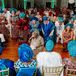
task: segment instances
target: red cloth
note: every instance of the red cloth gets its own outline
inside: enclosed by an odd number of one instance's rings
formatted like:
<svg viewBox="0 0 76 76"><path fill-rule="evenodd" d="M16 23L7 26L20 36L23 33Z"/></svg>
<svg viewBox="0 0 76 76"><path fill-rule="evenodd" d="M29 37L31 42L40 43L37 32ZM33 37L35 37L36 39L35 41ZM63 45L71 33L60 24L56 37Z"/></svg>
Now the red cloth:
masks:
<svg viewBox="0 0 76 76"><path fill-rule="evenodd" d="M53 15L52 14L52 12L49 12L49 16Z"/></svg>

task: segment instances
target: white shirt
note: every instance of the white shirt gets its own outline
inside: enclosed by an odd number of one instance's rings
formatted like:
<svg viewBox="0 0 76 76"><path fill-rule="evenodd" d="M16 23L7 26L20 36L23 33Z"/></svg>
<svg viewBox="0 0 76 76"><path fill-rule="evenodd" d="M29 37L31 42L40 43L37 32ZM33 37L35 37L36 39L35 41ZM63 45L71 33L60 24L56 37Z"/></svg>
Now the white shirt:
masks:
<svg viewBox="0 0 76 76"><path fill-rule="evenodd" d="M55 24L57 30L57 34L60 36L62 36L62 32L64 31L64 24L63 24L60 26L58 21L56 21Z"/></svg>
<svg viewBox="0 0 76 76"><path fill-rule="evenodd" d="M10 11L6 11L8 12L5 14L6 20L7 18L8 23L10 23L10 19L11 15Z"/></svg>
<svg viewBox="0 0 76 76"><path fill-rule="evenodd" d="M1 42L5 42L5 39L3 34L0 34Z"/></svg>
<svg viewBox="0 0 76 76"><path fill-rule="evenodd" d="M69 0L70 5L71 4L75 2L74 0Z"/></svg>
<svg viewBox="0 0 76 76"><path fill-rule="evenodd" d="M62 64L62 59L60 55L61 54L59 54L55 52L41 52L36 56L37 62L37 67L40 68L41 73L42 71L42 66L49 67L55 67L63 65Z"/></svg>

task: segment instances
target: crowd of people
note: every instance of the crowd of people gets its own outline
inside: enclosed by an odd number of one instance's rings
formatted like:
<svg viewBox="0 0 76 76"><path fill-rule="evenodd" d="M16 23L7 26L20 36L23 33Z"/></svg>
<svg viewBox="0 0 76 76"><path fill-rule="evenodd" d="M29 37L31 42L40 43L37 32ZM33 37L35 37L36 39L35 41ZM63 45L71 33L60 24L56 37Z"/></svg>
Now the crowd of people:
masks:
<svg viewBox="0 0 76 76"><path fill-rule="evenodd" d="M71 41L76 41L76 9L72 10L68 9L69 8L65 8L59 9L60 8L52 9L47 8L45 9L31 8L27 10L18 10L14 8L10 8L12 9L8 9L0 10L1 11L0 16L0 34L4 36L5 37L1 37L1 43L5 44L6 41L8 44L9 38L15 39L20 43L18 44L22 44L18 49L18 53L19 57L18 61L13 64L13 66L20 68L23 67L35 67L39 68L41 75L42 73L42 66L53 67L59 66L63 64L67 65L65 66L71 68L72 68L76 67L75 62L76 64L76 55L75 50L76 43L74 42L75 47L72 42L71 44L73 45L69 45L74 47L72 48L73 47L69 47L68 43ZM58 43L60 43L63 47L63 51L68 51L71 57L69 58L71 59L62 59L59 53L55 52L53 52L54 45ZM67 45L68 46L71 50L67 49ZM44 53L44 47L46 51ZM35 57L36 57L36 59L32 58ZM14 76L13 73L12 75ZM5 61L7 61L6 59Z"/></svg>

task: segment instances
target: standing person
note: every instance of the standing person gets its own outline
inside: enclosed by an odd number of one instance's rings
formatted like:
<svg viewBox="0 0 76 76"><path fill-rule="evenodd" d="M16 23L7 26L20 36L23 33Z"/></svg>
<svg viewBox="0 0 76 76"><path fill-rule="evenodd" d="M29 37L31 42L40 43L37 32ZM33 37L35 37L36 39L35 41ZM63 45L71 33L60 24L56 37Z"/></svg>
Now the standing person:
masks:
<svg viewBox="0 0 76 76"><path fill-rule="evenodd" d="M37 17L32 17L29 24L30 26L30 32L32 32L36 30L39 31L39 22Z"/></svg>
<svg viewBox="0 0 76 76"><path fill-rule="evenodd" d="M67 46L68 42L72 40L73 38L73 32L71 26L68 25L64 30L62 34L63 42L63 46L65 51L67 48Z"/></svg>
<svg viewBox="0 0 76 76"><path fill-rule="evenodd" d="M22 11L19 15L18 25L19 27L19 41L20 45L22 43L28 43L28 39L30 34L29 27L29 19L27 18L25 13L23 12Z"/></svg>
<svg viewBox="0 0 76 76"><path fill-rule="evenodd" d="M54 24L48 20L48 17L44 16L43 19L43 23L41 24L41 28L44 38L45 44L48 39L53 39L54 28L55 28Z"/></svg>
<svg viewBox="0 0 76 76"><path fill-rule="evenodd" d="M15 22L17 22L16 13L13 11L12 11L10 20L11 22L11 38L16 38L14 39L18 38L18 35L19 31L17 27L17 23Z"/></svg>
<svg viewBox="0 0 76 76"><path fill-rule="evenodd" d="M57 32L56 35L57 33L57 44L60 39L60 43L63 43L62 34L62 33L64 29L64 24L63 20L58 20L60 21L56 21L55 24Z"/></svg>
<svg viewBox="0 0 76 76"><path fill-rule="evenodd" d="M42 75L42 69L43 65L45 67L57 67L62 65L62 59L59 53L55 52L52 52L53 48L53 46L51 49L52 44L50 39L47 43L45 49L46 47L46 51L45 52L41 52L37 54L36 58L37 60L37 66L41 73ZM48 48L47 49L47 47L48 47ZM47 51L49 52L46 52Z"/></svg>
<svg viewBox="0 0 76 76"><path fill-rule="evenodd" d="M12 36L11 29L12 31L12 27L10 19L11 18L11 14L9 10L5 9L3 14L4 14L5 17L8 23L6 26L10 33L10 38Z"/></svg>
<svg viewBox="0 0 76 76"><path fill-rule="evenodd" d="M7 21L5 17L3 16L5 15L1 15L0 20L0 34L1 32L4 36L6 40L7 41L8 41L9 35L9 31L6 27Z"/></svg>

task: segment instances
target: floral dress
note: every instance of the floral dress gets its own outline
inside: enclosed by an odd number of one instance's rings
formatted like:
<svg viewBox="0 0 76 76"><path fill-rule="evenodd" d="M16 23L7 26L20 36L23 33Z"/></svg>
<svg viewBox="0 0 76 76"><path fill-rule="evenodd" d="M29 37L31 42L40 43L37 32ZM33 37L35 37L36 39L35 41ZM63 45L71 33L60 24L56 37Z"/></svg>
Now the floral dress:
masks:
<svg viewBox="0 0 76 76"><path fill-rule="evenodd" d="M63 59L63 61L65 65L65 71L65 73L67 69L66 68L71 69L76 69L76 61L74 61L74 62L67 58L65 59ZM71 74L75 74L76 76L76 72L71 72ZM70 73L70 71L67 72Z"/></svg>

